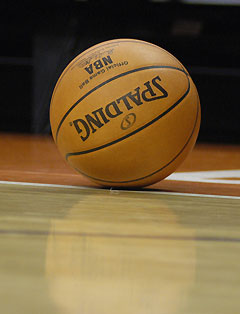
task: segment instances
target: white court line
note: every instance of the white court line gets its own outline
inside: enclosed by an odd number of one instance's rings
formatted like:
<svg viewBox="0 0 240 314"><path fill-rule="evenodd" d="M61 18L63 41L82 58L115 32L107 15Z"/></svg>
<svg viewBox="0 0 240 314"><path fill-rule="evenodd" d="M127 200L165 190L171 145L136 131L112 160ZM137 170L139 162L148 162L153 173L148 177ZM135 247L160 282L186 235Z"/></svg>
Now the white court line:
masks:
<svg viewBox="0 0 240 314"><path fill-rule="evenodd" d="M237 170L228 170L206 171L184 172L176 172L167 177L166 180L182 181L201 182L205 183L226 184L232 184L239 185L240 183L240 170L236 169ZM232 180L226 179L228 178L232 178Z"/></svg>
<svg viewBox="0 0 240 314"><path fill-rule="evenodd" d="M240 200L240 197L236 196L215 195L187 193L174 192L156 191L152 191L146 190L142 191L128 190L118 190L113 188L109 188L109 192L112 193L120 193L124 192L137 193L158 194L163 195L167 195L172 196L170 195L179 196L184 196L199 197L212 198L216 198L233 199ZM5 181L0 181L0 184L16 185L29 186L41 187L60 188L70 189L87 190L99 190L106 191L108 190L100 188L94 187L75 186L67 185L47 184L39 183L19 182Z"/></svg>
<svg viewBox="0 0 240 314"><path fill-rule="evenodd" d="M42 187L59 188L76 189L89 189L92 187L79 186L63 185L51 184L37 183L23 182L5 181L0 181L0 184L2 184L16 185L29 186Z"/></svg>

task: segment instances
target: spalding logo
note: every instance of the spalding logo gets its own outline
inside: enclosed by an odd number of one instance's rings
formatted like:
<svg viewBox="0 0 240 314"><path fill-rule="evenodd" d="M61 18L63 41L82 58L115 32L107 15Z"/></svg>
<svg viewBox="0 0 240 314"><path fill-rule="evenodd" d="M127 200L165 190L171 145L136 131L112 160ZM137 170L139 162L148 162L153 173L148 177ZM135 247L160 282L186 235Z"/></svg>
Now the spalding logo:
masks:
<svg viewBox="0 0 240 314"><path fill-rule="evenodd" d="M129 113L128 115L124 117L121 124L121 128L122 130L126 130L130 128L135 122L136 121L136 117L135 113Z"/></svg>
<svg viewBox="0 0 240 314"><path fill-rule="evenodd" d="M103 127L113 119L121 115L134 108L134 106L141 106L145 103L148 103L155 100L168 97L168 92L160 85L161 79L159 76L157 76L146 82L141 86L136 87L133 91L130 91L122 96L99 108L87 114L83 117L81 117L70 122L70 126L74 126L77 133L79 134L82 141L86 141L89 137L99 129ZM130 120L126 120L126 124L122 126L122 130L128 129L128 125L131 125Z"/></svg>

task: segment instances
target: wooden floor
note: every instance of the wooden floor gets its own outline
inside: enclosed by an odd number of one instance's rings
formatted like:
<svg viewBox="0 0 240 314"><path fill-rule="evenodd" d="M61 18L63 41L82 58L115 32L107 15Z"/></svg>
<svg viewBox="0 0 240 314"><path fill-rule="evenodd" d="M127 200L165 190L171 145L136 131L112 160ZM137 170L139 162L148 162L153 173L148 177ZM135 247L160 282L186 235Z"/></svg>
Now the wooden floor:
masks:
<svg viewBox="0 0 240 314"><path fill-rule="evenodd" d="M144 189L129 191L99 188L69 168L58 153L50 137L37 137L18 135L0 134L1 155L0 160L0 303L1 313L8 314L58 314L125 314L129 313L144 314L238 314L240 310L240 193L239 186L240 146L198 145L183 165L169 179Z"/></svg>
<svg viewBox="0 0 240 314"><path fill-rule="evenodd" d="M92 183L67 165L65 161L59 153L51 137L49 136L31 136L4 134L0 134L0 145L1 149L0 160L0 180L27 182L42 183L96 187L96 185ZM216 184L218 183L204 181L192 182L179 180L164 180L147 188L165 191L191 193L216 194L240 196L240 184L236 184L240 179L240 146L226 145L220 145L198 144L183 164L179 167L178 172L205 171L217 171L221 170L230 171L234 171L238 170L238 177L232 178L226 173L225 179L228 179L228 183ZM236 183L234 179L239 179Z"/></svg>

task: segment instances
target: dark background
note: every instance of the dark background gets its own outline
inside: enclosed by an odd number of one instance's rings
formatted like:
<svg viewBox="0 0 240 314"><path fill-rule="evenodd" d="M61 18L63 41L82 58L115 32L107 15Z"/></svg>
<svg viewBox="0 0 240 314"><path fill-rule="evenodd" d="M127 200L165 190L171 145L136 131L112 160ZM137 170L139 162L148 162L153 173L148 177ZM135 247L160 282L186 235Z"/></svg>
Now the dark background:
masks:
<svg viewBox="0 0 240 314"><path fill-rule="evenodd" d="M202 109L202 123L198 141L228 143L240 143L239 101L240 81L240 6L195 4L189 4L178 1L155 2L141 0L137 1L99 0L80 1L64 0L7 1L2 0L0 4L1 20L0 31L1 41L0 64L1 107L0 122L0 131L9 132L34 133L50 133L48 115L49 105L52 91L59 76L67 64L78 54L95 43L114 38L133 38L145 40L157 44L175 55L188 69L199 91Z"/></svg>

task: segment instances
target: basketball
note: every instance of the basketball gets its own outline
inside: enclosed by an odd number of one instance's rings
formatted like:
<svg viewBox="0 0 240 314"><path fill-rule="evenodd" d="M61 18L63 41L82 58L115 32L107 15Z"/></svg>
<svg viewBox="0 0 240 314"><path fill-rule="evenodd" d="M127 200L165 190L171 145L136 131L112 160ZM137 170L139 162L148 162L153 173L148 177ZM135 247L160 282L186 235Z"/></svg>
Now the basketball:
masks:
<svg viewBox="0 0 240 314"><path fill-rule="evenodd" d="M96 183L105 186L128 187L140 187L150 185L163 179L175 171L185 159L194 146L198 135L201 116L199 96L196 88L189 74L183 65L171 54L165 50L153 44L139 40L127 39L117 39L100 43L88 49L73 59L60 76L53 91L50 107L50 119L52 135L59 150L70 166Z"/></svg>

